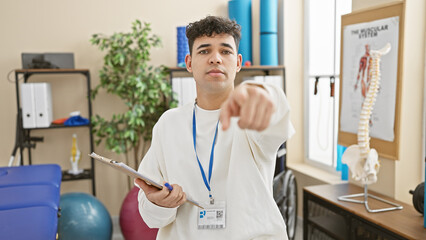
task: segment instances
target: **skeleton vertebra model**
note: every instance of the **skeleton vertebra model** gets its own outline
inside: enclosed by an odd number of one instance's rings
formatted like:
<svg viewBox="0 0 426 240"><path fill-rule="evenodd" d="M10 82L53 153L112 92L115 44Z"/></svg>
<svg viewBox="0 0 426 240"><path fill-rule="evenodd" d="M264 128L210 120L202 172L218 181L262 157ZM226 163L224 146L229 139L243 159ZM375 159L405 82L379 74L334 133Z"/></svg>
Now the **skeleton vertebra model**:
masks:
<svg viewBox="0 0 426 240"><path fill-rule="evenodd" d="M387 54L390 50L390 44L388 43L384 48L376 51L372 50L370 52L371 69L369 73L371 78L367 94L364 100L361 111L357 137L358 141L358 144L349 146L342 156L342 162L347 164L352 173L352 176L355 180L360 181L364 184L369 184L377 182L377 175L380 165L378 161L378 152L374 149L370 149L369 125L374 103L375 103L380 83L380 64L381 56Z"/></svg>

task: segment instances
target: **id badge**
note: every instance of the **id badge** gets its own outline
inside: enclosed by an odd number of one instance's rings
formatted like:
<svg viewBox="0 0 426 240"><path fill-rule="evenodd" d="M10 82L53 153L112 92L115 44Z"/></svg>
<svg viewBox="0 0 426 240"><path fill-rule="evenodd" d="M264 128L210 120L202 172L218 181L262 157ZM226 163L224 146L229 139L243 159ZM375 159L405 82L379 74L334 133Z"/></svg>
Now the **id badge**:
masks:
<svg viewBox="0 0 426 240"><path fill-rule="evenodd" d="M198 229L224 229L226 226L226 203L223 201L215 201L214 205L209 203L211 202L205 203L204 204L204 209L199 208L198 215Z"/></svg>

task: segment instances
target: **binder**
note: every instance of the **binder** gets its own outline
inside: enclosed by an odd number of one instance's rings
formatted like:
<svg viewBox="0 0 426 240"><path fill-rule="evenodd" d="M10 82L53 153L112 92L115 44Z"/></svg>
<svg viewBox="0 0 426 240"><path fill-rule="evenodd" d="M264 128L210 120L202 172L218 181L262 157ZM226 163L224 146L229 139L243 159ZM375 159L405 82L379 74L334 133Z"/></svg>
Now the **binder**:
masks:
<svg viewBox="0 0 426 240"><path fill-rule="evenodd" d="M184 77L186 78L181 78L182 96L182 105L184 105L187 103L192 103L196 98L196 85L195 81L193 77Z"/></svg>
<svg viewBox="0 0 426 240"><path fill-rule="evenodd" d="M28 128L35 128L36 126L35 109L34 94L34 90L33 85L32 83L22 83L21 86L21 92L22 112L23 128L27 129Z"/></svg>
<svg viewBox="0 0 426 240"><path fill-rule="evenodd" d="M172 90L174 94L174 99L176 96L176 99L178 103L178 107L182 106L182 95L181 80L180 78L176 78L176 77L172 79Z"/></svg>
<svg viewBox="0 0 426 240"><path fill-rule="evenodd" d="M49 127L51 123L53 118L52 113L52 105L51 88L50 83L33 83L34 85L33 90L34 88L34 96L36 120L36 127L38 128Z"/></svg>

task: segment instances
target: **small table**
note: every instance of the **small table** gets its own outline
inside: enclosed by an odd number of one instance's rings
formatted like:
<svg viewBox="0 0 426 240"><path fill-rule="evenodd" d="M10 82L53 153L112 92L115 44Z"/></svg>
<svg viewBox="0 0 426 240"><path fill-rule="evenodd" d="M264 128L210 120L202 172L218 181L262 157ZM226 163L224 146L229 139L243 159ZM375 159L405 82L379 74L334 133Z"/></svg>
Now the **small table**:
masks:
<svg viewBox="0 0 426 240"><path fill-rule="evenodd" d="M382 198L399 204L403 206L403 210L399 210L377 213L368 213L363 204L352 203L338 200L337 197L344 195L359 193L363 193L364 189L352 184L338 184L336 185L322 185L305 187L303 191L303 217L304 239L312 239L313 235L320 235L326 238L337 239L426 239L426 230L423 226L423 216L419 213L410 205L373 192L371 193ZM388 206L384 203L373 199L369 199L369 205L373 208L380 208Z"/></svg>

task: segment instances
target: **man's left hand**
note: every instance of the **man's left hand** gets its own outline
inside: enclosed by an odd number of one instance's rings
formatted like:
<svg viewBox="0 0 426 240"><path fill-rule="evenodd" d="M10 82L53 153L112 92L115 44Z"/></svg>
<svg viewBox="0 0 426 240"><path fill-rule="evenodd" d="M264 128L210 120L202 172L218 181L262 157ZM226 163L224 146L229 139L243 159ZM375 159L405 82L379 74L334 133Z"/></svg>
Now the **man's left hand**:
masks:
<svg viewBox="0 0 426 240"><path fill-rule="evenodd" d="M275 105L267 91L261 85L247 84L239 84L229 96L225 102L221 105L220 119L223 130L227 130L230 126L230 121L231 117L238 117L240 118L238 122L239 127L243 129L250 129L260 131L266 129L269 125L272 114L275 112Z"/></svg>

